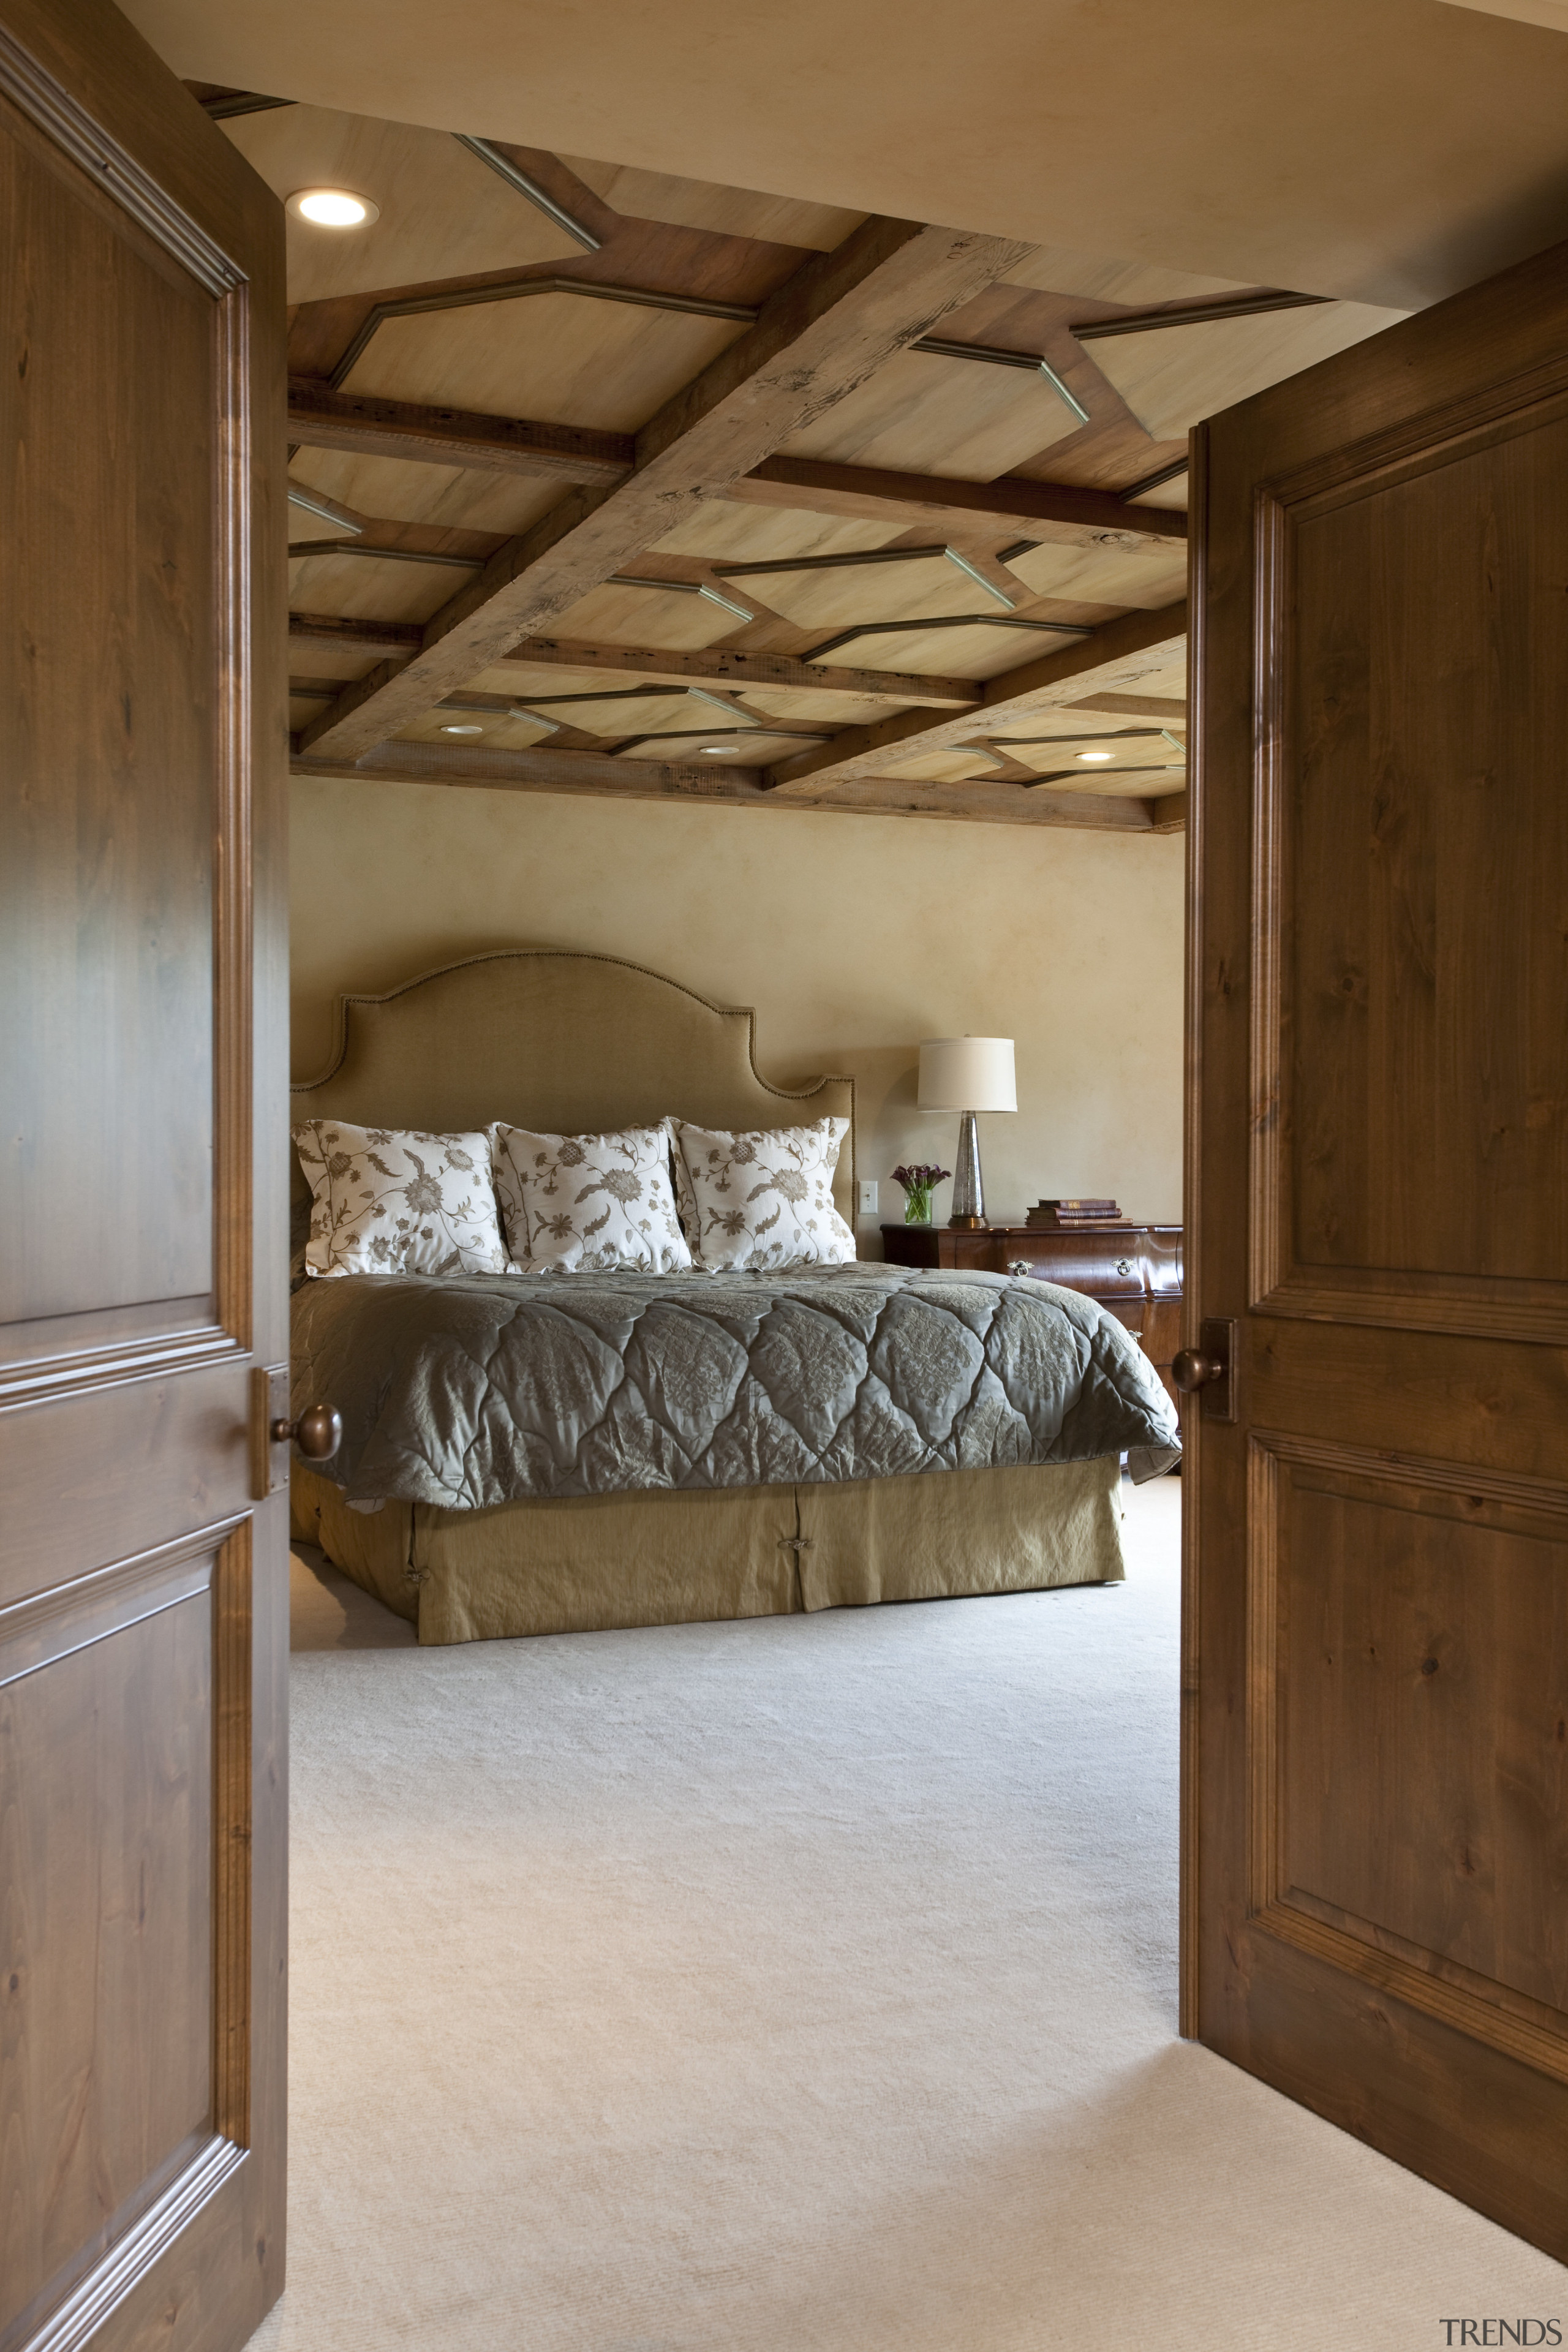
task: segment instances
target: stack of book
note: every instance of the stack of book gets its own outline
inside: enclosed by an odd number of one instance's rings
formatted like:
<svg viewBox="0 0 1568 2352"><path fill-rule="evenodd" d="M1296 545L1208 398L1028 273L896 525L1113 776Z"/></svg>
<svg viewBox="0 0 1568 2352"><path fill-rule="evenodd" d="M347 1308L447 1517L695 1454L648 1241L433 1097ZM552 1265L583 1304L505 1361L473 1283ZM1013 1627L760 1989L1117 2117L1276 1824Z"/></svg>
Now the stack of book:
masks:
<svg viewBox="0 0 1568 2352"><path fill-rule="evenodd" d="M1029 1227L1062 1230L1123 1222L1120 1206L1114 1200L1107 1198L1079 1198L1076 1199L1042 1200L1027 1212L1026 1223Z"/></svg>

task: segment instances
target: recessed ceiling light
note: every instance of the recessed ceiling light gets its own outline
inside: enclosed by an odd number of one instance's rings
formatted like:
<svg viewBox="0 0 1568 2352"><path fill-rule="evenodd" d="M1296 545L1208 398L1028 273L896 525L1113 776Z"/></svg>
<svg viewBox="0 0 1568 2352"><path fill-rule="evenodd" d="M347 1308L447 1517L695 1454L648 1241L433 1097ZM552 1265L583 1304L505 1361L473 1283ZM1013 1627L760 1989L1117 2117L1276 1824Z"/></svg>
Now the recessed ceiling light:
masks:
<svg viewBox="0 0 1568 2352"><path fill-rule="evenodd" d="M1110 751L1089 751L1077 755L1080 761L1089 762L1109 762L1114 756Z"/></svg>
<svg viewBox="0 0 1568 2352"><path fill-rule="evenodd" d="M296 191L286 199L286 210L315 225L335 228L346 228L372 225L379 216L379 206L369 198L343 189L319 187Z"/></svg>
<svg viewBox="0 0 1568 2352"><path fill-rule="evenodd" d="M459 724L443 724L439 731L449 735L469 737L481 735L484 730L480 725L463 723Z"/></svg>
<svg viewBox="0 0 1568 2352"><path fill-rule="evenodd" d="M737 752L738 747L732 744L723 745L710 745L702 746L703 754L710 756L727 756Z"/></svg>

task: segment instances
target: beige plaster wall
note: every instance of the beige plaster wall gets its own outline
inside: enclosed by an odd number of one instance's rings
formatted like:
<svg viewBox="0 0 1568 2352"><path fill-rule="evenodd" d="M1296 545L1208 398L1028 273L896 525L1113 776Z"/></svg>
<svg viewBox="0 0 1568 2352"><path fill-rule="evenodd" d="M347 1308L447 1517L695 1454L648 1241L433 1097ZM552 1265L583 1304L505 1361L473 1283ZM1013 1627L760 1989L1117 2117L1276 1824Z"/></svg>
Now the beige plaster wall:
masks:
<svg viewBox="0 0 1568 2352"><path fill-rule="evenodd" d="M1019 1114L980 1120L989 1213L1014 1216L1040 1195L1112 1192L1131 1216L1173 1221L1180 1216L1183 840L906 820L725 810L384 782L297 780L292 787L293 1057L296 1076L314 1075L330 1052L332 997L342 991L383 989L467 950L506 945L579 947L626 955L720 1001L757 1006L759 1067L781 1084L840 1071L857 1080L858 1175L880 1180L879 1217L862 1219L862 1248L872 1255L878 1221L900 1217L903 1199L888 1172L906 1158L952 1163L957 1119L915 1109L916 1048L922 1036L1005 1034L1016 1039Z"/></svg>

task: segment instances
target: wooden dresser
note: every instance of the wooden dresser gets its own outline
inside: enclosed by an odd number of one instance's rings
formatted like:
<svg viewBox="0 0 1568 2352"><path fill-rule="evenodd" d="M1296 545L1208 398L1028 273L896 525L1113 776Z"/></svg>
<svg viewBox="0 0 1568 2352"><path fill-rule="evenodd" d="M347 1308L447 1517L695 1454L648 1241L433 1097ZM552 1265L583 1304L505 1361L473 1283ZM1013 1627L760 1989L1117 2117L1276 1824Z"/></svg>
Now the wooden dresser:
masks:
<svg viewBox="0 0 1568 2352"><path fill-rule="evenodd" d="M1021 1266L1033 1276L1092 1296L1137 1335L1174 1401L1170 1365L1182 1342L1183 1227L1118 1223L1062 1232L1018 1224L972 1230L942 1225L882 1224L881 1230L886 1261L902 1265L1005 1272Z"/></svg>

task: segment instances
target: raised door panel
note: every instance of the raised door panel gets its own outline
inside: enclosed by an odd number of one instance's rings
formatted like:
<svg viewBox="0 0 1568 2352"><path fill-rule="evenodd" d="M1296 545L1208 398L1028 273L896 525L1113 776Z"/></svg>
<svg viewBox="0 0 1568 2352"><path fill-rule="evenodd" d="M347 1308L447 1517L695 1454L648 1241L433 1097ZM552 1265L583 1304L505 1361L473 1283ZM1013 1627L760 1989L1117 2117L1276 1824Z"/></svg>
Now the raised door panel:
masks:
<svg viewBox="0 0 1568 2352"><path fill-rule="evenodd" d="M0 2129L7 2139L7 2200L0 2210L0 2348L18 2345L214 2137L214 1717L211 1555L156 1564L36 1626L23 1611L0 1622Z"/></svg>
<svg viewBox="0 0 1568 2352"><path fill-rule="evenodd" d="M246 495L245 289L236 266L143 189L116 203L38 121L23 67L0 78L0 196L8 226L0 257L0 306L9 345L0 377L0 432L11 458L0 478L0 543L5 551L12 625L0 639L6 757L0 770L0 1096L9 1107L0 1150L6 1212L0 1227L0 1393L16 1398L137 1359L175 1362L240 1348L247 1300L216 1209L244 1201L248 1063L242 961L247 941L240 779L247 678L238 583Z"/></svg>
<svg viewBox="0 0 1568 2352"><path fill-rule="evenodd" d="M1494 2046L1568 2080L1568 1919L1561 1897L1568 1860L1568 1498L1560 1489L1433 1463L1394 1462L1350 1446L1263 1441L1255 1449L1250 1611L1256 1653L1248 1698L1253 1912L1262 1925Z"/></svg>
<svg viewBox="0 0 1568 2352"><path fill-rule="evenodd" d="M1280 487L1260 523L1268 677L1259 929L1274 949L1258 1009L1259 1097L1278 1108L1256 1140L1255 1304L1268 1310L1491 1335L1568 1339L1568 803L1559 784L1568 715L1568 409L1560 399L1444 436L1415 456L1392 447Z"/></svg>

